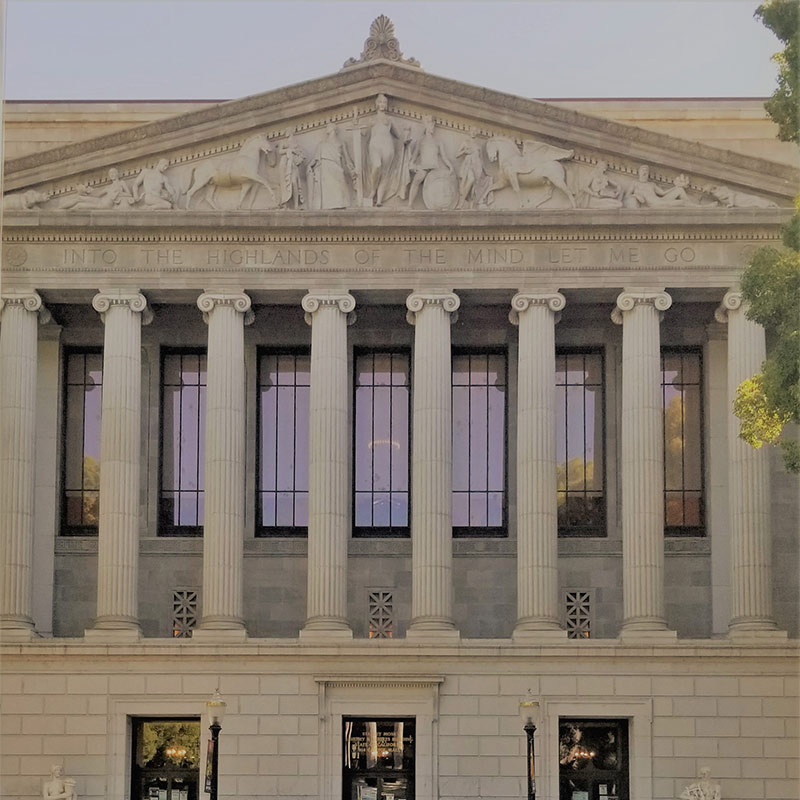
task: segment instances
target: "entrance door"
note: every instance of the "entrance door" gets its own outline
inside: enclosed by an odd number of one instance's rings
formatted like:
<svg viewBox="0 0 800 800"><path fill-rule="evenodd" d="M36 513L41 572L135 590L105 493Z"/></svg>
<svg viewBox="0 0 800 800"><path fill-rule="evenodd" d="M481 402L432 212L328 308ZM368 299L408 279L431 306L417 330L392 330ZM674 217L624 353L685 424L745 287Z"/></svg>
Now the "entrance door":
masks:
<svg viewBox="0 0 800 800"><path fill-rule="evenodd" d="M199 767L200 761L200 723L198 718L170 719L153 719L133 718L133 752L131 800L198 800Z"/></svg>
<svg viewBox="0 0 800 800"><path fill-rule="evenodd" d="M559 722L559 773L560 783L559 800L629 800L628 735L628 719L591 719L561 718Z"/></svg>
<svg viewBox="0 0 800 800"><path fill-rule="evenodd" d="M415 800L415 718L382 718L344 717L343 722L343 739L342 743L343 763L343 800Z"/></svg>

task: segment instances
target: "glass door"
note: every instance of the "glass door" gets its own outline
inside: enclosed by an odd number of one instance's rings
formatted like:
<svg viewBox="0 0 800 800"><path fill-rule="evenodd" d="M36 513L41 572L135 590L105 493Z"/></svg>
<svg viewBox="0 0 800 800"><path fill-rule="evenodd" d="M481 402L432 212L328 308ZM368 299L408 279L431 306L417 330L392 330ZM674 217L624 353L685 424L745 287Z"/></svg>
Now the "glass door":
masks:
<svg viewBox="0 0 800 800"><path fill-rule="evenodd" d="M343 740L342 744L343 762L343 800L415 800L415 718L366 718L344 717L343 722Z"/></svg>
<svg viewBox="0 0 800 800"><path fill-rule="evenodd" d="M131 800L199 800L200 723L198 718L174 719L151 719L133 718L133 752Z"/></svg>

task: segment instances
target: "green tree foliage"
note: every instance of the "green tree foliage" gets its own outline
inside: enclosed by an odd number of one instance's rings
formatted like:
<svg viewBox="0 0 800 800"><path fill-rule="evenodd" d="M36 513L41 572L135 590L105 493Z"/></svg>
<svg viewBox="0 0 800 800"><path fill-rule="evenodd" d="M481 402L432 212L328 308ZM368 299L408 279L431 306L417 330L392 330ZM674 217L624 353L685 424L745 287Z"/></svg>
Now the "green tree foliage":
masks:
<svg viewBox="0 0 800 800"><path fill-rule="evenodd" d="M157 722L148 722L143 725L140 762L142 766L157 767L171 766L176 767L193 767L200 763L200 723L193 721L169 721ZM187 752L181 755L170 755L166 752L169 747L179 747Z"/></svg>
<svg viewBox="0 0 800 800"><path fill-rule="evenodd" d="M777 87L770 99L765 102L765 108L769 116L779 127L779 139L800 143L800 103L798 96L800 89L800 72L798 68L798 60L800 56L800 2L796 0L766 0L754 13L765 26L770 29L785 46L783 50L775 54L773 58L778 67Z"/></svg>
<svg viewBox="0 0 800 800"><path fill-rule="evenodd" d="M780 445L787 471L800 474L800 446L797 441L786 438L786 425L800 423L800 204L795 215L783 231L784 251L769 247L758 250L743 275L741 283L742 293L748 305L746 316L766 328L770 347L762 371L740 385L734 405L734 412L741 421L740 437L757 449L765 444Z"/></svg>

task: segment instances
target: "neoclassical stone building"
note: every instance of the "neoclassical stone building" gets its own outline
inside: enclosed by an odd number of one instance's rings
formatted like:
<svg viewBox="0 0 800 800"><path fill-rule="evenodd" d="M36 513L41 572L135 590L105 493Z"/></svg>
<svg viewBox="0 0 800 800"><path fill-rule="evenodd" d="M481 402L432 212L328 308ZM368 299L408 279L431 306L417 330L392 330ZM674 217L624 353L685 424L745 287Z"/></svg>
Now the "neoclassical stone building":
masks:
<svg viewBox="0 0 800 800"><path fill-rule="evenodd" d="M378 19L361 55L331 76L240 100L199 106L11 109L5 182L0 343L0 536L2 542L3 798L37 798L51 764L63 765L80 798L195 800L203 794L207 735L203 704L217 686L227 703L219 759L221 797L380 800L520 797L526 790L526 757L519 703L528 693L539 702L535 763L539 796L572 800L671 800L708 765L726 800L796 798L798 785L798 486L772 454L742 444L729 407L737 384L758 370L766 351L764 330L746 319L736 281L754 248L778 243L798 182L783 152L772 161L746 153L767 143L723 149L555 104L522 99L432 76L401 55L387 19ZM85 117L63 144L42 150L12 139L18 130L32 142Z"/></svg>

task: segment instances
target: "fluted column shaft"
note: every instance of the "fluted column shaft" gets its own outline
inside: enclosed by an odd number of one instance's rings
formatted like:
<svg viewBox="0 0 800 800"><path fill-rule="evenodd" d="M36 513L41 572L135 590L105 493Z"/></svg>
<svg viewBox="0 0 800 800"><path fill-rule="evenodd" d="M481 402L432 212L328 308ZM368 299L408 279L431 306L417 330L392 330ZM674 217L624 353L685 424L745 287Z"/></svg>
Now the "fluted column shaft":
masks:
<svg viewBox="0 0 800 800"><path fill-rule="evenodd" d="M452 574L452 390L450 325L460 304L459 298L453 293L411 294L407 299L408 318L415 326L412 458L411 530L412 534L412 617L409 632L456 630L452 615L453 597Z"/></svg>
<svg viewBox="0 0 800 800"><path fill-rule="evenodd" d="M560 629L558 608L556 428L555 423L555 337L554 328L559 312L566 305L563 294L550 291L518 293L512 300L511 322L519 326L517 413L517 602L518 616L515 632Z"/></svg>
<svg viewBox="0 0 800 800"><path fill-rule="evenodd" d="M625 291L617 299L617 306L612 318L623 326L622 381L622 439L621 462L623 560L623 631L666 631L664 606L663 407L661 392L660 336L659 327L662 312L671 306L671 297L663 291Z"/></svg>
<svg viewBox="0 0 800 800"><path fill-rule="evenodd" d="M32 633L34 625L32 617L32 569L34 514L35 421L37 380L38 316L42 303L40 296L32 292L5 292L0 300L1 323L0 328L0 514L0 561L2 565L2 584L0 588L0 629Z"/></svg>
<svg viewBox="0 0 800 800"><path fill-rule="evenodd" d="M101 314L105 327L103 359L103 384L101 429L97 612L94 628L139 631L138 612L138 571L141 405L141 323L149 321L150 316L144 295L128 292L101 292L94 297L92 307Z"/></svg>
<svg viewBox="0 0 800 800"><path fill-rule="evenodd" d="M250 298L244 293L204 293L196 301L208 325L207 379L206 396L203 579L202 616L199 627L208 631L244 631L242 585L245 495L245 402L244 325L251 321Z"/></svg>
<svg viewBox="0 0 800 800"><path fill-rule="evenodd" d="M729 625L730 631L775 630L776 625L773 615L771 585L771 557L768 453L764 448L756 450L739 438L739 419L731 412L739 383L761 371L766 352L764 328L747 319L741 293L732 291L726 294L716 316L719 321L728 321L727 391L729 408L728 433L729 514L731 565L731 619Z"/></svg>
<svg viewBox="0 0 800 800"><path fill-rule="evenodd" d="M307 617L303 633L314 633L351 635L347 617L347 555L350 527L349 458L347 339L348 317L355 308L355 299L348 294L310 294L303 297L302 306L312 330L310 389L310 414Z"/></svg>

